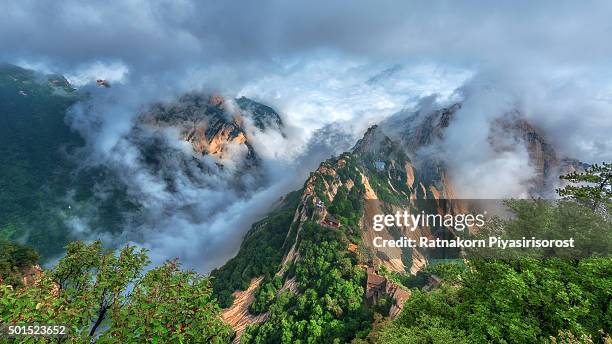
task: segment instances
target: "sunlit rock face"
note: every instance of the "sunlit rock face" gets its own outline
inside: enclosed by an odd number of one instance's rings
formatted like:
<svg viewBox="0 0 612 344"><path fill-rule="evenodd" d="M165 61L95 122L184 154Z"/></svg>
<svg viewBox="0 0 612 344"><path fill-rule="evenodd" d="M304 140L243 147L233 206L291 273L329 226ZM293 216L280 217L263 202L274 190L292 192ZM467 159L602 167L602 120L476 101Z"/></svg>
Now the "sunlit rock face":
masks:
<svg viewBox="0 0 612 344"><path fill-rule="evenodd" d="M231 184L241 189L250 188L247 184L254 187L265 182L260 170L261 161L252 145L248 134L250 126L254 126L260 130L282 130L283 123L279 116L272 108L243 97L236 100L226 99L217 94L210 95L198 93L185 94L175 102L155 104L141 115L132 132L133 139L141 149L146 160L161 173L173 167L164 165L165 160L159 157L171 155L181 160L178 167L188 172L194 181L205 178L198 178L199 171L205 175L215 174L223 175L224 179L231 178L237 179Z"/></svg>
<svg viewBox="0 0 612 344"><path fill-rule="evenodd" d="M185 250L185 246L208 247L209 240L202 239L222 237L214 232L224 225L236 230L238 241L253 215L234 216L251 211L243 205L272 185L273 181L262 157L252 143L259 131L281 131L284 127L277 113L267 106L245 98L240 102L247 105L241 107L236 100L213 94L189 93L173 100L146 105L130 125L129 129L117 139L112 148L95 167L113 178L101 178L99 173L94 175L97 191L80 203L72 202L70 227L80 230L79 235L85 237L106 233L105 229L92 220L102 217L99 209L90 205L100 204L104 196L113 207L113 213L126 214L110 228L118 228L107 241L117 245L129 241L144 245L161 254L156 259L162 260L169 256L179 256L188 251L185 256L196 257L190 262L195 262L199 253L195 249ZM115 189L122 190L122 195L115 197ZM223 245L210 244L212 250ZM225 224L232 221L232 226Z"/></svg>
<svg viewBox="0 0 612 344"><path fill-rule="evenodd" d="M228 157L230 146L235 145L247 151L250 158L255 158L255 154L246 137L241 114L237 113L231 113L225 109L224 100L218 95L208 96L200 94L188 94L179 98L177 102L168 104L156 104L147 112L141 116L141 122L153 127L165 129L174 129L178 131L180 139L190 143L194 153L201 156L210 155L220 160Z"/></svg>
<svg viewBox="0 0 612 344"><path fill-rule="evenodd" d="M447 158L452 152L442 152L445 137L463 105L458 103L444 108L425 110L392 118L378 125L371 126L351 150L325 160L307 178L294 205L290 224L283 226L285 240L274 249L284 253L277 266L277 275L282 277L282 289L298 294L300 289L291 289L296 277L284 273L301 262L304 256L301 239L307 226L316 223L330 231L343 232L347 238L346 249L356 254L359 267L367 271L368 280L364 302L369 302L383 296L394 298L400 304L411 295L377 273L383 268L389 271L417 273L440 254L424 248L411 248L395 246L382 246L375 244L376 236L388 241L401 236L413 239L424 237L431 238L457 235L453 228L442 229L419 225L415 230L399 229L395 231L374 231L371 220L376 214L389 213L402 209L410 209L416 213L430 205L436 205L437 212L456 213L471 213L467 205L455 200L459 196L455 190L458 182L451 173ZM532 196L555 190L551 179L567 168L579 168L577 161L561 158L544 133L534 126L520 113L516 111L494 118L484 133L484 142L494 154L513 152L519 147L525 152L525 166L534 170L533 176L526 187ZM243 292L236 292L237 299L225 312L233 315L232 320L236 324L266 321L268 313L261 313L257 319L245 312L238 314L235 310L246 309L253 298L253 285L264 277L252 273L249 287ZM259 231L266 231L264 224L274 219L275 214L273 210L271 215L265 218L245 236L243 246L253 243L251 238ZM212 274L221 278L225 275L238 274L231 263ZM236 257L240 260L245 253L241 250ZM239 334L243 326L233 326ZM398 313L400 309L393 309L390 316Z"/></svg>

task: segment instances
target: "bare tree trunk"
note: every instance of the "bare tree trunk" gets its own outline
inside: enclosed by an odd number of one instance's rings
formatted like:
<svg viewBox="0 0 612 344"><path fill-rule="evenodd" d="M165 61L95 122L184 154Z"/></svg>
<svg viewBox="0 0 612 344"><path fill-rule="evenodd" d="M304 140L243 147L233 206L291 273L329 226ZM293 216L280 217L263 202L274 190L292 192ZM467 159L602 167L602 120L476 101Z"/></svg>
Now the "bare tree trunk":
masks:
<svg viewBox="0 0 612 344"><path fill-rule="evenodd" d="M102 307L100 311L97 319L89 334L89 336L93 336L95 333L97 329L103 320L104 320L106 312L108 309L108 307Z"/></svg>

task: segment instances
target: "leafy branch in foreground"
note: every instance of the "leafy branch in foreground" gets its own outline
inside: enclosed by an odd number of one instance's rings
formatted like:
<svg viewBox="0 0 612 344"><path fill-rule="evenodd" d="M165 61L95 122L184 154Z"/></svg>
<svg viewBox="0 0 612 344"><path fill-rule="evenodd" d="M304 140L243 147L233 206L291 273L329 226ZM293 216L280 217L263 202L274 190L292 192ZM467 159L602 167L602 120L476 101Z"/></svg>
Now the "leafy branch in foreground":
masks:
<svg viewBox="0 0 612 344"><path fill-rule="evenodd" d="M66 324L70 326L68 343L125 343L140 342L227 343L232 338L233 332L220 318L220 308L213 297L209 280L192 271L182 271L177 261L170 261L147 272L143 272L149 261L145 251L127 245L117 254L113 251L105 250L100 242L89 244L74 242L67 246L67 255L61 259L53 270L43 272L34 285L16 289L8 285L0 285L0 323L19 323ZM30 337L31 342L40 342L42 338ZM46 339L50 342L56 339Z"/></svg>

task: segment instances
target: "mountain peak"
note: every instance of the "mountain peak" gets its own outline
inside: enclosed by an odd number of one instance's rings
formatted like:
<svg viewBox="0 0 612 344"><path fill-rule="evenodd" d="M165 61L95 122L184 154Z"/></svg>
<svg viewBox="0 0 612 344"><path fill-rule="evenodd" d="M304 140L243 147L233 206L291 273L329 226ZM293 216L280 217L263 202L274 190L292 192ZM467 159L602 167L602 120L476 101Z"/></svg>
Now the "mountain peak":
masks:
<svg viewBox="0 0 612 344"><path fill-rule="evenodd" d="M282 119L274 109L270 107L243 96L235 100L237 104L241 110L248 112L252 117L254 121L256 127L262 130L271 127L281 128L283 125Z"/></svg>
<svg viewBox="0 0 612 344"><path fill-rule="evenodd" d="M391 156L393 152L401 151L400 147L386 135L378 125L372 125L365 133L362 139L359 140L351 150L353 153L370 154L381 157L382 158Z"/></svg>

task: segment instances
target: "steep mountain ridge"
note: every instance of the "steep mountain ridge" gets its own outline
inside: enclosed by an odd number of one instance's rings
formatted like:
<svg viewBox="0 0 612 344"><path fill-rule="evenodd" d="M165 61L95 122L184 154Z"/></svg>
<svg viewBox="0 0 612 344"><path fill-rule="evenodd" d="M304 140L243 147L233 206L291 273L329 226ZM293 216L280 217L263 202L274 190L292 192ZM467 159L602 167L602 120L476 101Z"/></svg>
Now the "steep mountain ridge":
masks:
<svg viewBox="0 0 612 344"><path fill-rule="evenodd" d="M349 340L368 331L375 311L385 314L397 314L408 294L380 271L418 273L434 256L428 250L393 247L380 248L372 245L375 234L389 240L401 237L454 235L452 231L424 227L412 232L397 229L375 233L370 220L374 215L402 209L420 209L420 201L429 200L439 207L438 200L456 198L445 163L426 147L436 146L463 105L455 104L450 107L412 114L389 131L389 123L371 127L350 151L324 161L308 178L301 189L281 199L268 216L255 224L245 237L237 255L222 267L212 272L215 293L225 309L224 318L245 342L272 341L312 338L316 341ZM174 102L154 105L140 116L125 139L138 150L140 167L163 182L163 191L175 196L186 184L189 190L208 188L222 192L234 192L245 197L267 182L261 170L261 162L250 140L251 130L275 130L284 135L282 118L271 108L244 97L232 100L215 95L194 93L184 95ZM95 195L94 186L102 185L106 179L117 182L114 172L101 167L79 176L80 170L69 176L80 182L70 207L57 200L61 195L45 194L47 186L40 181L30 182L39 202L46 197L57 206L67 207L56 220L60 223L80 211L82 205L96 205L108 221L97 227L118 227L122 222L120 211L144 214L139 220L145 222L154 211L169 214L184 211L189 216L200 219L212 214L203 214L196 201L179 197L161 207L144 212L141 204L133 203L128 183L124 180L126 192L111 190L112 198L90 202ZM579 169L582 165L576 161L560 157L543 133L531 124L518 112L512 112L492 123L488 142L498 153L525 144L533 168L538 173L532 184L533 194L541 194L552 187L552 178L565 168ZM8 85L12 97L19 97L5 104L37 104L36 97L44 96L59 104L53 111L53 120L62 119L66 108L80 99L65 79L55 76L41 79L33 75L10 69L0 80L2 86ZM12 222L4 226L1 235L14 239L17 233L23 235ZM44 242L44 232L38 231L32 240ZM58 150L65 144L54 142L53 149ZM13 185L2 184L3 192ZM34 120L42 117L34 110ZM53 167L48 174L59 174Z"/></svg>
<svg viewBox="0 0 612 344"><path fill-rule="evenodd" d="M240 300L236 301L225 311L234 315L229 322L242 325L235 328L240 338L244 325L243 319L236 319L235 308L249 308L253 314L266 314L253 322L268 321L247 331L246 342L258 337L271 339L277 336L267 327L279 320L273 310L279 311L273 305L284 297L297 300L314 291L321 299L335 293L333 285L319 285L322 276L312 276L308 280L299 274L308 269L312 245L319 249L334 244L337 262L330 261L328 267L340 261L347 265L335 283L350 283L355 291L354 298L364 307L366 297L375 297L378 302L382 296L405 298L405 292L399 292L397 286L375 273L380 267L399 272L411 271L415 274L426 262L428 253L417 249L379 248L372 245L372 230L370 220L374 214L409 207L417 207L416 200L447 198L452 189L441 169L436 180L430 176L425 180L398 144L385 135L378 126L370 128L352 150L325 161L311 174L298 194L297 201L287 209L284 222L276 224L285 227L255 225L244 240L243 246L234 259L221 269L213 271L215 288L221 297L223 306L229 307L231 299L223 296L233 276L241 276L242 282L238 289L246 289L251 295L240 294ZM281 258L268 262L263 275L258 275L249 264L235 265L234 261L244 261L249 252L246 248L254 243L253 236L274 231L283 238L274 244L261 242L259 247L251 250L275 250L283 253ZM413 233L385 232L378 233L388 239L397 238L400 234L412 236L427 235L428 228ZM389 295L367 290L386 284ZM350 307L335 315L331 309L329 316L339 321ZM253 280L260 284L257 288L253 288ZM262 220L265 225L270 218ZM367 274L365 267L371 267ZM328 239L315 239L321 236ZM359 312L369 312L363 309Z"/></svg>
<svg viewBox="0 0 612 344"><path fill-rule="evenodd" d="M221 160L230 156L231 145L242 146L248 151L247 159L256 159L256 153L249 141L246 127L244 122L246 117L253 121L255 126L261 130L282 130L283 123L279 115L272 108L244 97L239 98L233 101L238 107L226 105L227 101L220 95L210 95L195 93L182 95L175 103L165 104L154 104L147 112L140 116L140 122L161 128L174 127L180 129L180 138L192 144L194 152L200 155L210 155Z"/></svg>
<svg viewBox="0 0 612 344"><path fill-rule="evenodd" d="M40 254L47 257L58 253L67 239L66 231L56 211L65 205L61 200L67 186L71 183L71 163L65 158L84 142L64 121L66 111L81 98L63 77L56 75L46 75L12 65L0 65L0 240L20 241L35 246Z"/></svg>
<svg viewBox="0 0 612 344"><path fill-rule="evenodd" d="M320 282L301 279L298 272L307 269L304 264L314 264L309 256L311 244L327 246L329 241L319 239L321 234L333 236L340 257L351 261L350 266L361 271L348 269L339 274L341 283L358 280L356 294L365 308L376 309L376 301L391 297L393 308L388 314L398 314L404 299L409 296L384 276L379 274L379 270L415 274L437 256L425 249L390 247L374 247L373 240L376 235L387 239L396 239L401 236L416 238L420 236L434 237L452 237L456 234L450 229L419 227L416 231L398 230L376 232L372 230L371 218L376 214L389 213L403 209L419 210L423 207L446 207L445 213L461 213L466 211L463 204L437 201L457 198L444 162L439 159L436 154L422 149L440 141L462 104L455 105L423 114L415 113L400 126L389 129L389 123L371 127L350 151L324 161L308 178L299 193L299 201L293 205L294 211L289 221L289 213L283 228L275 228L277 235L284 235L284 240L268 247L283 253L282 258L270 263L265 274L248 273L248 264L232 269L231 264L211 273L219 287L229 275L247 276L247 281L239 289L249 289L240 293L241 301L228 309L250 309L250 314L241 318L234 312L231 323L239 323L236 341L253 342L279 339L284 332L277 328L299 328L301 322L316 321L317 315L295 313L302 299L314 291L318 298L326 299L334 294L332 286L321 286ZM510 137L513 143L526 145L530 160L538 174L532 184L532 193L550 191L553 184L549 181L561 168L581 168L575 161L561 158L540 130L533 126L518 113L513 113L496 121L489 136L491 145L498 150L507 149L499 136ZM325 321L350 322L344 312L336 313L322 305ZM295 314L290 321L281 321L281 314ZM324 279L325 267L321 273L310 276L315 279ZM324 332L318 340L330 340ZM234 259L241 259L243 252L242 248ZM358 330L354 328L354 333L346 339L358 336ZM229 306L231 299L226 297L224 307ZM253 230L262 231L262 227L254 226Z"/></svg>

